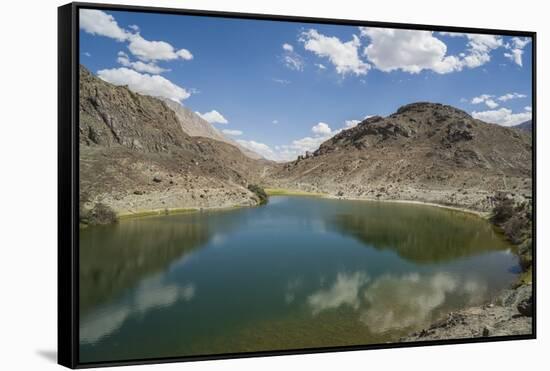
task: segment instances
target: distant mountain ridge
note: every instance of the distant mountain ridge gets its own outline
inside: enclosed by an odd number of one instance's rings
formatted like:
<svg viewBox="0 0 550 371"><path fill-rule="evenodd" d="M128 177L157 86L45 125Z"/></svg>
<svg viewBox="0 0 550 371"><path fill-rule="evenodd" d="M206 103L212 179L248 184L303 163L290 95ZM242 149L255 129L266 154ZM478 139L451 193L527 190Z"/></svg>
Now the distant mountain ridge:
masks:
<svg viewBox="0 0 550 371"><path fill-rule="evenodd" d="M529 120L514 126L512 126L512 128L524 131L530 133L532 132L532 120Z"/></svg>
<svg viewBox="0 0 550 371"><path fill-rule="evenodd" d="M208 122L191 110L172 100L165 98L159 98L170 108L176 113L176 115L180 122L182 130L191 136L209 138L227 143L235 146L241 150L245 155L253 159L261 159L262 156L242 146L232 139L227 137Z"/></svg>

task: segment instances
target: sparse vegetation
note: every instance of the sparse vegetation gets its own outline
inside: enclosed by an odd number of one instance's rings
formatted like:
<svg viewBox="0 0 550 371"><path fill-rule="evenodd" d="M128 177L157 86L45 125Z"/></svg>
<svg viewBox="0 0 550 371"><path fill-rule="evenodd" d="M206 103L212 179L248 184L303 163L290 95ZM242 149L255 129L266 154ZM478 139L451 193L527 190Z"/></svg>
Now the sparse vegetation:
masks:
<svg viewBox="0 0 550 371"><path fill-rule="evenodd" d="M325 194L316 192L310 192L298 190L293 190L281 188L266 188L265 190L268 195L273 196L291 195L300 196L325 196Z"/></svg>
<svg viewBox="0 0 550 371"><path fill-rule="evenodd" d="M268 200L268 196L264 189L258 185L254 184L249 184L247 188L257 196L259 200L259 204L262 205L267 204Z"/></svg>

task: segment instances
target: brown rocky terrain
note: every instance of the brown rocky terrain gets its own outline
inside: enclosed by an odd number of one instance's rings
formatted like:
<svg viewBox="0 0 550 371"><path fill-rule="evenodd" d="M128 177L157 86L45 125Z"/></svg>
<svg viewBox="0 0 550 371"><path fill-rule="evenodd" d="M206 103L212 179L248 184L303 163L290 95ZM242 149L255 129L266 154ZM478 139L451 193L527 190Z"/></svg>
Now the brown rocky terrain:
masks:
<svg viewBox="0 0 550 371"><path fill-rule="evenodd" d="M80 72L80 182L81 216L93 211L98 204L105 205L117 214L132 214L150 210L188 208L223 207L259 204L259 198L247 189L248 184L258 178L259 170L269 162L262 160L254 160L246 156L235 146L208 138L190 136L182 130L180 121L175 112L159 99L134 93L126 87L118 87L102 81L81 66Z"/></svg>
<svg viewBox="0 0 550 371"><path fill-rule="evenodd" d="M407 200L459 206L482 211L490 211L494 205L494 194L501 191L509 194L518 201L530 199L532 166L531 151L531 136L524 132L476 120L465 112L450 106L432 103L414 103L399 108L395 113L385 117L376 116L366 119L355 127L341 132L325 142L312 154L288 163L273 166L267 174L264 183L274 187L326 193L346 197L386 200Z"/></svg>
<svg viewBox="0 0 550 371"><path fill-rule="evenodd" d="M434 323L429 328L413 333L399 341L416 341L473 338L482 337L520 335L529 335L532 331L532 287L530 283L517 288L506 290L491 302L482 306L471 307L463 310L450 313L444 318Z"/></svg>

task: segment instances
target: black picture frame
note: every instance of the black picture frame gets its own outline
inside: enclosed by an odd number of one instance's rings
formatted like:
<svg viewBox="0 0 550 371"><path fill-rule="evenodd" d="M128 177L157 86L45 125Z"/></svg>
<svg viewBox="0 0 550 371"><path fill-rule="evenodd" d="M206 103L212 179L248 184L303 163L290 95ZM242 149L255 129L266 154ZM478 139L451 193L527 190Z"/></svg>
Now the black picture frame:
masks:
<svg viewBox="0 0 550 371"><path fill-rule="evenodd" d="M331 352L471 343L536 339L537 318L536 305L536 217L537 213L536 196L536 137L537 127L536 32L417 24L380 22L278 15L195 10L76 2L58 7L58 363L69 368L81 368L207 360ZM79 106L79 10L84 8L104 10L230 18L325 24L380 27L385 28L491 34L532 37L532 151L533 243L533 325L531 335L501 336L481 338L453 339L332 347L208 355L82 363L79 359L79 224L78 216L79 204Z"/></svg>

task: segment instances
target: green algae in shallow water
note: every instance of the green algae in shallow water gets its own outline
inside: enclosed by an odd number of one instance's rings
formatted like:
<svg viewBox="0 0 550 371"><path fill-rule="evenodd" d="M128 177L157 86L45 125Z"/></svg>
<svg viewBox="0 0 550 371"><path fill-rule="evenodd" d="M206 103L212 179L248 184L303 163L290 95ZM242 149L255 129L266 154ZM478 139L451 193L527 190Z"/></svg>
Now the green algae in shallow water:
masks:
<svg viewBox="0 0 550 371"><path fill-rule="evenodd" d="M80 355L82 361L113 360L378 343L391 341L423 327L450 311L485 302L517 278L518 261L513 248L487 221L469 214L421 205L348 201L318 198L276 196L263 208L248 208L126 220L112 226L90 227L81 231L81 292Z"/></svg>

